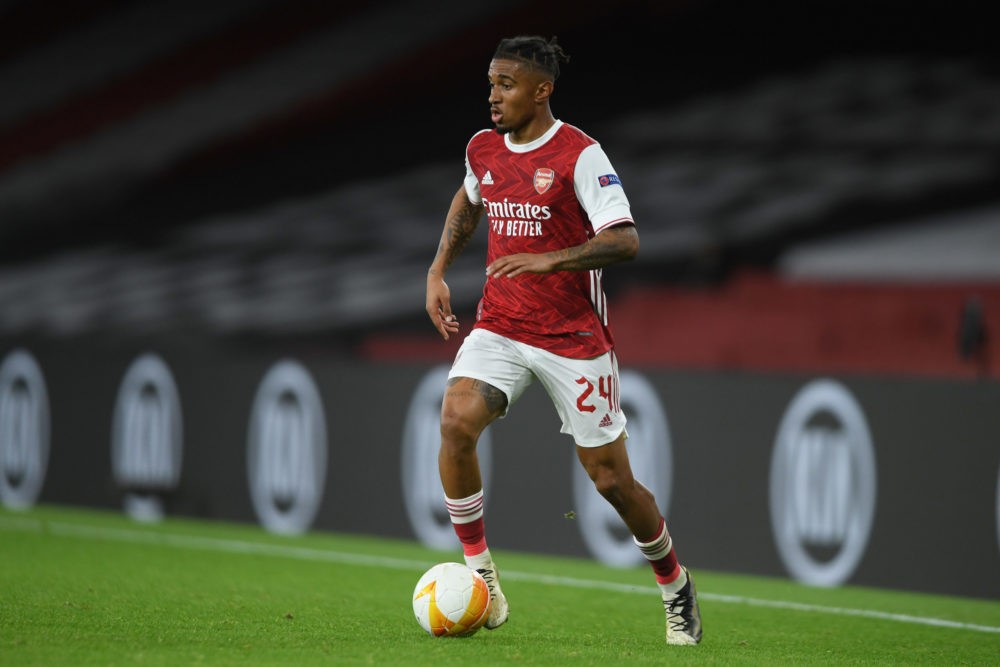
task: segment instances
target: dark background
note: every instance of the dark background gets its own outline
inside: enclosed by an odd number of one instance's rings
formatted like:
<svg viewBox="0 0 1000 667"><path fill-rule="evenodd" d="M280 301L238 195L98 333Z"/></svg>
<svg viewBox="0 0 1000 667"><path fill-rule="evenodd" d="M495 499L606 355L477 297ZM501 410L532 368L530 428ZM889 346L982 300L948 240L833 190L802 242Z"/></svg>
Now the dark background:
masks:
<svg viewBox="0 0 1000 667"><path fill-rule="evenodd" d="M638 153L637 170L679 154L724 170L728 161L752 157L777 163L792 155L811 157L813 168L846 153L875 165L987 151L979 168L907 192L841 196L827 207L741 233L737 212L797 188L795 174L779 173L763 193L750 188L701 220L683 220L668 207L648 212L643 227L693 225L712 245L651 249L654 277L686 275L677 265L725 273L746 264L769 266L792 242L861 228L913 222L916 217L996 203L997 45L977 2L776 2L751 4L729 1L509 3L472 12L449 29L438 28L456 7L445 2L406 27L413 46L401 48L390 17L412 11L412 3L370 2L343 7L324 2L223 2L227 18L199 19L198 2L5 2L0 11L4 97L13 100L38 87L62 91L0 120L0 181L14 190L0 200L0 259L9 262L37 259L70 248L107 243L140 248L174 246L176 228L253 215L276 203L313 198L354 183L391 182L380 191L401 198L400 214L413 194L397 192L393 178L430 164L452 163L454 175L434 182L438 223L459 178L464 145L472 133L487 125L485 71L498 38L515 34L557 35L573 60L564 70L553 105L556 115L594 134L621 168L626 185L644 175L630 171ZM297 72L276 70L245 85L289 91L284 103L248 111L248 122L208 130L209 105L238 102L211 96L255 69L284 66L291 50L341 40L345 52L311 66L333 71L351 57L371 63L303 91L290 84ZM668 117L686 105L716 99L705 131L651 141L621 139L612 129L644 111ZM769 82L817 79L839 67L844 73L813 91L811 118L779 96L758 132L732 132L732 126L758 114L749 104ZM101 149L100 139L160 113L159 136L139 136L126 150L140 155L168 132L202 131L153 165L116 156L121 147ZM914 126L899 134L847 132L881 116L893 101L909 109L898 120ZM85 177L50 177L89 142L98 142ZM924 127L956 105L962 112L948 122L980 123L979 133L947 127L936 140ZM86 56L97 48L96 61L113 63L105 77L87 73ZM135 46L171 35L178 36L167 46L148 54ZM353 250L348 240L327 250L334 259ZM863 73L895 64L898 70L872 80ZM280 248L254 247L256 261ZM830 126L825 138L809 126L822 121ZM425 258L434 248L434 236L423 240ZM330 215L331 228L352 224ZM192 104L189 114L175 111L185 101ZM24 170L31 178L11 183ZM957 62L962 73L947 72Z"/></svg>
<svg viewBox="0 0 1000 667"><path fill-rule="evenodd" d="M141 352L158 351L176 375L186 424L182 481L165 509L178 514L253 521L243 460L249 407L261 375L279 358L296 357L316 376L329 416L358 448L332 439L327 487L316 528L410 535L401 505L344 509L391 470L385 497L396 492L396 450L411 389L431 364L450 361L458 344L436 341L423 312L423 277L435 250L448 202L464 176L463 149L473 133L488 125L486 69L498 39L517 34L556 35L572 58L558 82L552 110L600 140L626 185L643 246L637 261L607 271L612 320L623 365L650 373L672 420L678 469L672 523L693 566L781 575L767 521L767 464L780 411L806 379L833 374L851 385L872 421L879 471L879 502L872 540L854 582L992 597L997 596L997 381L1000 371L1000 61L994 27L979 2L747 2L696 0L666 2L358 3L247 1L8 0L0 2L0 355L26 347L43 366L52 404L52 456L41 501L118 506L122 495L111 475L109 436L114 396L127 365ZM552 415L541 401L527 401L498 429L496 495L509 494L518 470L517 447L546 452L535 473L563 461ZM514 501L490 523L501 547L582 554L583 546L561 515L569 470L539 501L557 508L530 531L520 530ZM486 233L480 233L448 274L456 309L467 326L481 287Z"/></svg>

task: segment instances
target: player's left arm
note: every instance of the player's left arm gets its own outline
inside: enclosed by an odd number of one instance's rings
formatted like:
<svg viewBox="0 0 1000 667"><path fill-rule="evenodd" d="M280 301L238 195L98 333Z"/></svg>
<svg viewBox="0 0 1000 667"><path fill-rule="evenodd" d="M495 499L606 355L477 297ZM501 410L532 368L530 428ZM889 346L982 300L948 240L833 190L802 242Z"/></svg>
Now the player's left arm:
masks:
<svg viewBox="0 0 1000 667"><path fill-rule="evenodd" d="M547 273L555 271L567 271L597 269L619 262L630 260L636 256L639 246L639 239L634 225L630 223L614 225L605 229L583 244L551 252L538 254L522 253L500 257L488 266L486 272L490 277L515 277L523 273Z"/></svg>

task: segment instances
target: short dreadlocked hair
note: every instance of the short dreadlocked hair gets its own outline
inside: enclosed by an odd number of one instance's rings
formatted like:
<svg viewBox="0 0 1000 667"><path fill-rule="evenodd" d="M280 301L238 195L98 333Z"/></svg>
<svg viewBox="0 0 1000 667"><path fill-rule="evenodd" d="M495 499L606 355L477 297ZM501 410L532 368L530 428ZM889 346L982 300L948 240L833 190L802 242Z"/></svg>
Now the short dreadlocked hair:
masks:
<svg viewBox="0 0 1000 667"><path fill-rule="evenodd" d="M501 40L494 54L493 59L505 59L519 61L544 72L551 76L553 81L558 78L560 71L560 63L567 63L570 59L557 42L557 38L553 37L549 40L539 36L519 36Z"/></svg>

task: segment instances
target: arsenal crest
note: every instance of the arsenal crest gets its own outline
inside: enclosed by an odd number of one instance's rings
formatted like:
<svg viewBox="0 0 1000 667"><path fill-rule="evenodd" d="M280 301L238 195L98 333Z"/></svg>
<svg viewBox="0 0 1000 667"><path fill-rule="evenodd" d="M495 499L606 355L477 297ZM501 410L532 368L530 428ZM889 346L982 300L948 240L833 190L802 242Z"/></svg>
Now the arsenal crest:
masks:
<svg viewBox="0 0 1000 667"><path fill-rule="evenodd" d="M533 183L535 190L540 194L545 193L551 186L554 181L555 173L553 169L549 168L540 168L535 171Z"/></svg>

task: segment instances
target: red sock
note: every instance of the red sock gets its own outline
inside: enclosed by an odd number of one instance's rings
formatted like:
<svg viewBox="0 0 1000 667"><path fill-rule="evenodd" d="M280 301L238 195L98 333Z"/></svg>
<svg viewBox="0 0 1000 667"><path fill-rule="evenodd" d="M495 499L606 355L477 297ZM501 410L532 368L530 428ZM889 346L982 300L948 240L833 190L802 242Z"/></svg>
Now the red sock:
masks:
<svg viewBox="0 0 1000 667"><path fill-rule="evenodd" d="M677 579L681 571L676 555L672 545L672 541L666 530L665 520L661 517L660 525L655 536L647 542L634 538L636 544L652 566L658 584L669 584Z"/></svg>
<svg viewBox="0 0 1000 667"><path fill-rule="evenodd" d="M477 493L462 499L445 498L445 504L451 519L455 532L462 544L464 555L469 556L475 556L485 551L487 547L485 536L483 513L483 491L479 489Z"/></svg>

